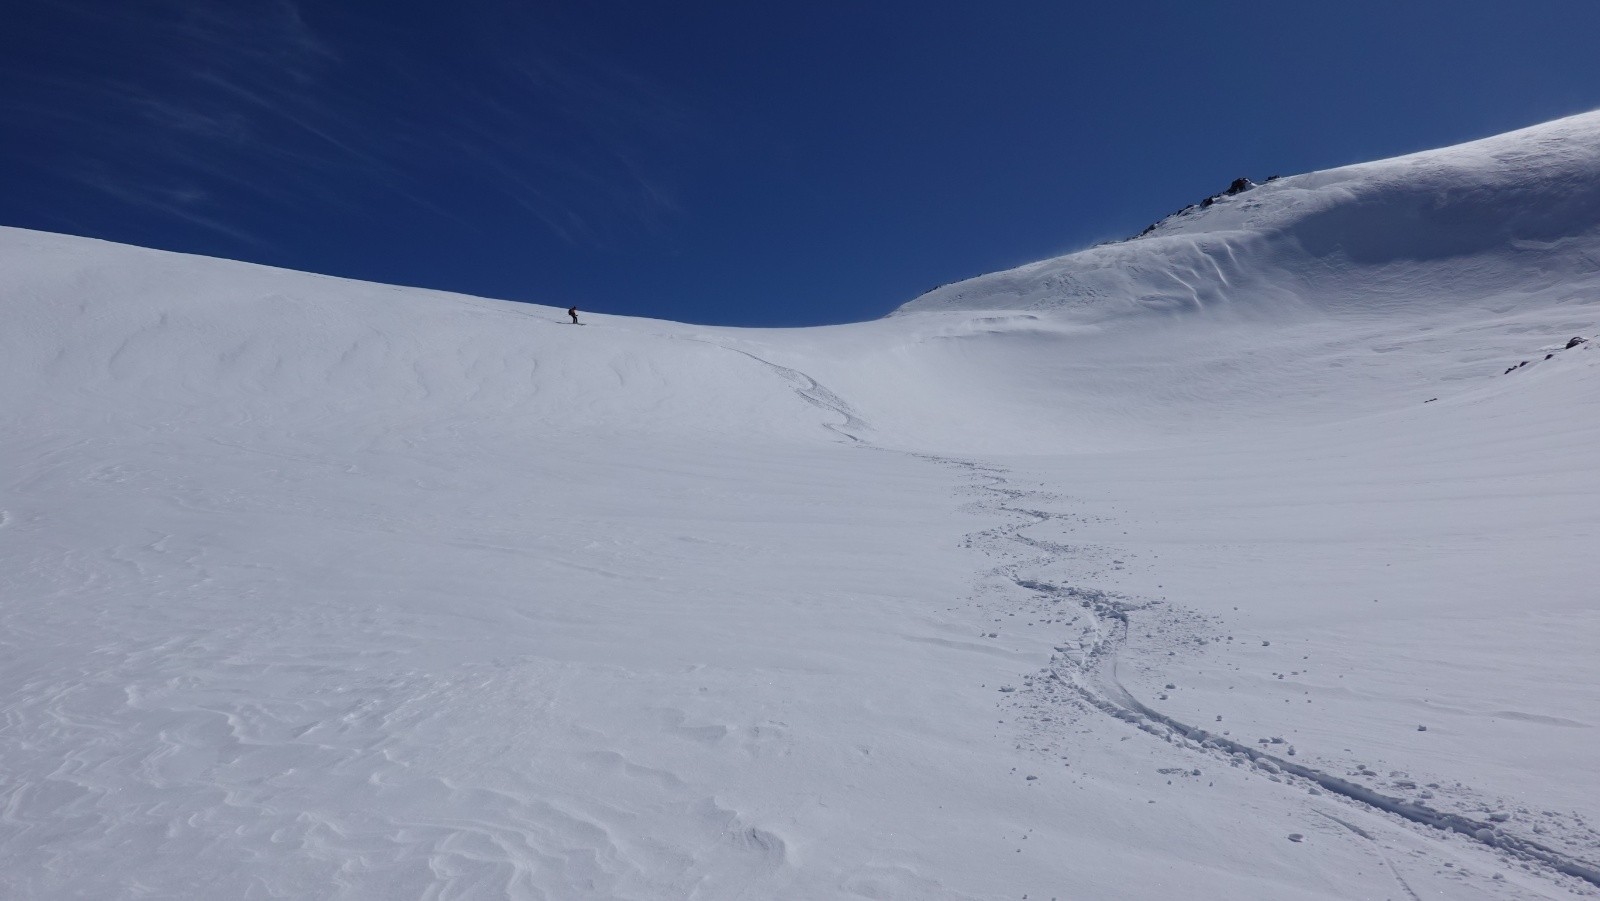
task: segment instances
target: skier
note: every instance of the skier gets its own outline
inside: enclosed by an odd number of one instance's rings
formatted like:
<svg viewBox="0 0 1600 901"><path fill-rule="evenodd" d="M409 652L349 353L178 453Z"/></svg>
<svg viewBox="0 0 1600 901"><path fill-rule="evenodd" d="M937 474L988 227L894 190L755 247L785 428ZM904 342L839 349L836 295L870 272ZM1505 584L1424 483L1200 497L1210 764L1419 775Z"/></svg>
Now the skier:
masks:
<svg viewBox="0 0 1600 901"><path fill-rule="evenodd" d="M567 313L571 318L573 324L580 324L578 319L576 306L573 306L568 309Z"/></svg>

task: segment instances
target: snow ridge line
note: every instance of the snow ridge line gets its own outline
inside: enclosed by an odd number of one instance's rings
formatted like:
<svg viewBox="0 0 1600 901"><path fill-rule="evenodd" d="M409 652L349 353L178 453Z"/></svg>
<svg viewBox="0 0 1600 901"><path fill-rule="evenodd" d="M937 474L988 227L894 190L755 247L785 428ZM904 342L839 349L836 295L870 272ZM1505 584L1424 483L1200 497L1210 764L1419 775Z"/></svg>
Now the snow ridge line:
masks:
<svg viewBox="0 0 1600 901"><path fill-rule="evenodd" d="M1179 721L1140 702L1121 684L1116 675L1117 651L1127 638L1130 625L1129 614L1149 607L1128 602L1101 590L1049 584L1012 575L1012 582L1026 590L1076 599L1097 623L1097 637L1076 662L1058 655L1044 672L1079 695L1088 705L1151 734L1201 752L1212 748L1236 759L1248 759L1311 782L1330 793L1417 824L1462 835L1471 840L1522 859L1534 861L1600 888L1600 867L1530 839L1506 832L1493 823L1438 810L1421 803L1389 796L1315 768L1305 766ZM995 506L999 511L1023 517L1027 521L987 532L992 536L1014 541L1053 557L1071 550L1065 546L1027 536L1022 530L1057 518L1056 514L1015 505L1036 492L1012 487L1005 476L1008 471L991 465L928 454L913 454L931 461L956 466L991 483L977 486L1002 498Z"/></svg>

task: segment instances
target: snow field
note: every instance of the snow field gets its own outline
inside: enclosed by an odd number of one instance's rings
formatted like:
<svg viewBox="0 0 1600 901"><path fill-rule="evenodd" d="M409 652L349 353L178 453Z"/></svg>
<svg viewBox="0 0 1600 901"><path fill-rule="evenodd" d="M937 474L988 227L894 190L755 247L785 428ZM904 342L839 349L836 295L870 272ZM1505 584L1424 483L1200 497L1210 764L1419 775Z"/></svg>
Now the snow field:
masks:
<svg viewBox="0 0 1600 901"><path fill-rule="evenodd" d="M1600 861L1600 786L1592 771L1596 697L1599 350L1565 340L1600 335L1598 116L1585 116L1445 151L1282 180L1169 221L1146 238L949 286L880 322L793 331L723 329L592 315L571 328L559 310L315 276L0 229L0 827L0 895L21 897L1110 898L1586 897L1597 890L1572 872ZM1473 825L1438 831L1329 789L1294 766Z"/></svg>

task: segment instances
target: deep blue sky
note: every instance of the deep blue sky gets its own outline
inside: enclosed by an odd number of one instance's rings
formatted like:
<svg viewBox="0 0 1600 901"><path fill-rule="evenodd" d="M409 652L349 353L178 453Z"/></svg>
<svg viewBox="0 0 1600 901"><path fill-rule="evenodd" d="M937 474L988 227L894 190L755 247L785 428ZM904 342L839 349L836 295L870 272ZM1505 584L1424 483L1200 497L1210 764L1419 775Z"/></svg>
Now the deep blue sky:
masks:
<svg viewBox="0 0 1600 901"><path fill-rule="evenodd" d="M790 326L874 318L933 286L1128 234L1243 175L1289 174L1454 143L1600 107L1600 3L1483 0L1031 2L563 3L505 0L0 0L0 222L365 279L705 323Z"/></svg>

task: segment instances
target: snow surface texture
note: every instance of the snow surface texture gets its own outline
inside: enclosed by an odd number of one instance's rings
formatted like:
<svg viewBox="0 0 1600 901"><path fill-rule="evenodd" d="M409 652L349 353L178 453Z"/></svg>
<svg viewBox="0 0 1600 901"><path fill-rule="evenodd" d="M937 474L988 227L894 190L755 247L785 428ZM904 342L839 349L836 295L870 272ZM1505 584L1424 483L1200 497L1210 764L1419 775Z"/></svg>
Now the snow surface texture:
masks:
<svg viewBox="0 0 1600 901"><path fill-rule="evenodd" d="M795 331L733 330L591 315L575 329L559 309L374 285L16 230L0 241L0 897L367 898L1552 898L1600 896L1599 658L1600 350L1567 339L1600 331L1600 115L1587 115L1448 150L1276 181L1167 221L1146 237L942 288L881 322Z"/></svg>

